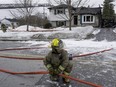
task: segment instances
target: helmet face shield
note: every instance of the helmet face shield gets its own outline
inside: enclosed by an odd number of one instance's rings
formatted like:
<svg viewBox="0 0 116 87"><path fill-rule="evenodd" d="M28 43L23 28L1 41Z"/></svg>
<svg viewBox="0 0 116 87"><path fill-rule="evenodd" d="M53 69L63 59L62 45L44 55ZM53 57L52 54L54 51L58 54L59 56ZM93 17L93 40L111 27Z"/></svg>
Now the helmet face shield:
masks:
<svg viewBox="0 0 116 87"><path fill-rule="evenodd" d="M63 48L64 46L64 44L62 40L60 40L59 44L59 48Z"/></svg>

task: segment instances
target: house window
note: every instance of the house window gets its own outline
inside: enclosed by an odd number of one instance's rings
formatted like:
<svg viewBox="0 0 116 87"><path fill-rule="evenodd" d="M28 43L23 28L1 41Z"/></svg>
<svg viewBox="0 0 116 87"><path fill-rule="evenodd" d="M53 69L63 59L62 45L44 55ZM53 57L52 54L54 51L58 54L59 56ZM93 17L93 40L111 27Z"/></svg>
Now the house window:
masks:
<svg viewBox="0 0 116 87"><path fill-rule="evenodd" d="M63 9L57 9L57 14L65 14L65 10Z"/></svg>
<svg viewBox="0 0 116 87"><path fill-rule="evenodd" d="M62 26L66 26L66 21L56 21L56 26L58 27Z"/></svg>
<svg viewBox="0 0 116 87"><path fill-rule="evenodd" d="M94 23L95 18L94 17L93 15L83 15L82 18L82 23Z"/></svg>

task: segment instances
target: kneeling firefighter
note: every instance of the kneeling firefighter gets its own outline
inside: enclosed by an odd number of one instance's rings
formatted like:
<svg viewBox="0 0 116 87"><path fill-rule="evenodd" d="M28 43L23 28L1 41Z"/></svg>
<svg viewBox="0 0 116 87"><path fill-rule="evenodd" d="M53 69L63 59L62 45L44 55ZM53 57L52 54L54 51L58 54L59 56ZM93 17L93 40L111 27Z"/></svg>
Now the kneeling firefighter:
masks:
<svg viewBox="0 0 116 87"><path fill-rule="evenodd" d="M69 59L67 51L63 49L64 45L63 41L57 38L55 39L53 39L51 43L51 48L53 49L49 52L44 60L44 63L50 73L50 79L53 81L58 81L59 79L58 73L59 74L69 75L72 70L73 65ZM67 78L62 78L64 83L68 83L71 81Z"/></svg>

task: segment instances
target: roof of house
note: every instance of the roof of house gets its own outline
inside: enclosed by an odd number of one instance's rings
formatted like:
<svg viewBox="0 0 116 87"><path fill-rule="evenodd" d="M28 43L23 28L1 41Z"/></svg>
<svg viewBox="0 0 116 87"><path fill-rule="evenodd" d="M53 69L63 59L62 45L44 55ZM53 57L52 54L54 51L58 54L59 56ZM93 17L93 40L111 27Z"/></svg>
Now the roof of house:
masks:
<svg viewBox="0 0 116 87"><path fill-rule="evenodd" d="M19 20L12 18L14 19L6 18L5 19L11 22L17 22Z"/></svg>
<svg viewBox="0 0 116 87"><path fill-rule="evenodd" d="M92 8L88 7L79 7L81 8L76 8L75 12L73 13L84 14L101 14L101 7L96 7Z"/></svg>
<svg viewBox="0 0 116 87"><path fill-rule="evenodd" d="M68 8L68 5L66 4L59 4L61 5L53 6L47 9L57 9L64 8ZM75 8L73 6L70 7Z"/></svg>
<svg viewBox="0 0 116 87"><path fill-rule="evenodd" d="M73 13L84 14L101 14L101 7L79 7L75 8L72 6L70 7L72 7L74 11L72 11ZM53 6L47 9L57 9L68 8L68 5L66 4L59 4L61 5Z"/></svg>

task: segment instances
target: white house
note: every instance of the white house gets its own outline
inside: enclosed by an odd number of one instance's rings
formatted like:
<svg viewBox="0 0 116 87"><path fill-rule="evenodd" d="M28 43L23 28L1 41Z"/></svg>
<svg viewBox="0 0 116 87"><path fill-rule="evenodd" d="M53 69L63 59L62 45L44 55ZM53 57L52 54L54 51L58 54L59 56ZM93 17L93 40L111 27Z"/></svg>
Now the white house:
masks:
<svg viewBox="0 0 116 87"><path fill-rule="evenodd" d="M83 7L77 8L71 7L72 9L72 26L82 26L91 25L97 27L99 27L101 23L101 7L92 8L88 7ZM49 13L50 13L48 17L48 18L51 23L53 27L64 26L69 26L69 20L68 22L69 18L68 9L68 5L62 4L61 5L55 6L49 8Z"/></svg>
<svg viewBox="0 0 116 87"><path fill-rule="evenodd" d="M5 19L0 20L0 24L2 24L2 23L6 25L7 27L11 27L14 28L18 26L18 21L15 19L3 18Z"/></svg>

